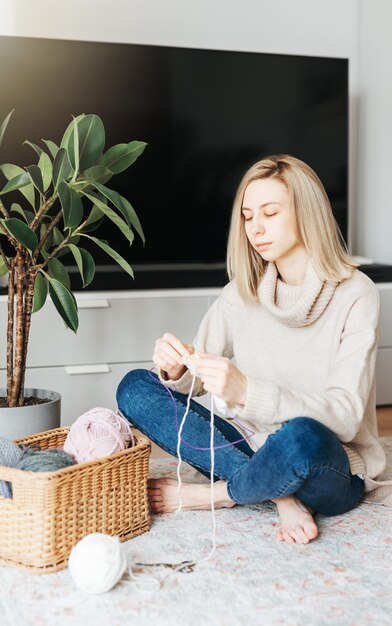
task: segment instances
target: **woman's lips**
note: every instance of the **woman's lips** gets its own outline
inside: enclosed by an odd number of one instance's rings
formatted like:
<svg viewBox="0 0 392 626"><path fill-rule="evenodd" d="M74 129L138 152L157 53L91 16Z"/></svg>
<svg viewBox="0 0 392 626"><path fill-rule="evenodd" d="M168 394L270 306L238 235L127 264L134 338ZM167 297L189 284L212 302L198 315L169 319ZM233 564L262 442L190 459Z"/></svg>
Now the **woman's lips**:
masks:
<svg viewBox="0 0 392 626"><path fill-rule="evenodd" d="M259 250L262 250L266 248L272 244L272 242L267 242L269 243L260 244L256 244L256 248Z"/></svg>

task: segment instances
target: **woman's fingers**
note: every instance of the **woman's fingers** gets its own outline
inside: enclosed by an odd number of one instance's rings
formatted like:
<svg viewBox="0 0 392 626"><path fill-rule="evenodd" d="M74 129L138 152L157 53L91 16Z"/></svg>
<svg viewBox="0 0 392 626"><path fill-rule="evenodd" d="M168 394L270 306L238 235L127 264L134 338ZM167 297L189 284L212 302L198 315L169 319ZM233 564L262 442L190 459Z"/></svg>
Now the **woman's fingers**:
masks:
<svg viewBox="0 0 392 626"><path fill-rule="evenodd" d="M165 333L162 337L156 340L153 358L154 363L162 369L166 371L166 367L178 369L184 366L183 360L189 358L191 352L185 347L189 344L184 344L174 335L170 333ZM194 350L193 345L188 347Z"/></svg>
<svg viewBox="0 0 392 626"><path fill-rule="evenodd" d="M162 338L164 342L165 342L174 349L175 352L182 357L189 358L190 354L191 354L186 347L176 336L169 333L165 333Z"/></svg>

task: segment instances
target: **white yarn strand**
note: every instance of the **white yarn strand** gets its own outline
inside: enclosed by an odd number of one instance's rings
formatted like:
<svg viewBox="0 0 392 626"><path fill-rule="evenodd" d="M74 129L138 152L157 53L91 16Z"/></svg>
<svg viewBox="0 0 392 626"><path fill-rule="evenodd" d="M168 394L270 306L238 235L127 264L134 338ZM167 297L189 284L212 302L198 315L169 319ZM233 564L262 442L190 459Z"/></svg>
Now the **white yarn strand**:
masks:
<svg viewBox="0 0 392 626"><path fill-rule="evenodd" d="M215 461L214 438L214 396L211 394L210 425L210 447L211 459L210 482L210 499L213 525L212 534L212 548L209 554L201 559L187 563L187 566L191 565L192 566L202 562L208 561L214 554L216 547L216 522L214 502L214 467ZM188 396L186 409L178 432L177 453L179 461L177 467L177 477L178 481L177 490L177 494L179 501L179 505L175 512L178 513L182 510L182 501L180 493L181 483L180 468L182 461L180 450L181 439L181 435L184 424L189 411L192 394L196 378L196 373L193 373L192 385ZM168 576L178 570L175 568ZM182 569L184 567L183 563L178 569Z"/></svg>
<svg viewBox="0 0 392 626"><path fill-rule="evenodd" d="M178 481L177 490L177 496L179 501L179 505L175 512L175 513L179 513L182 509L182 501L180 493L181 481L180 470L182 459L180 450L181 440L181 435L184 424L189 411L190 406L190 402L196 378L194 374L191 387L187 400L187 404L186 409L179 428L178 435L177 450L177 454L179 461L177 467L177 477Z"/></svg>

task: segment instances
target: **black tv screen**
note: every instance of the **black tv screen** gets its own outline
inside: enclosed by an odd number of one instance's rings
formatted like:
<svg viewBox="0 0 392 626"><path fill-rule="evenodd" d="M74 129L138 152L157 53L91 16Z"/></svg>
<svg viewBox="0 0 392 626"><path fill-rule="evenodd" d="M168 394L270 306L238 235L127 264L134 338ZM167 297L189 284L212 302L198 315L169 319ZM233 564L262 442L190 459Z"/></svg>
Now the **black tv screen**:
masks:
<svg viewBox="0 0 392 626"><path fill-rule="evenodd" d="M346 241L348 223L348 59L198 49L132 44L106 43L2 36L0 42L1 120L11 109L15 110L0 151L0 163L9 162L24 166L36 162L32 148L22 145L25 138L44 147L41 139L50 139L58 143L73 114L96 113L102 118L106 131L106 146L136 140L148 142L145 152L129 170L113 179L113 186L132 203L140 219L147 239L144 248L137 234L131 247L114 224L105 219L100 235L128 260L135 272L134 281L100 250L91 248L98 265L96 277L89 289L186 287L219 286L226 283L225 258L230 214L236 189L245 170L256 161L270 154L289 153L307 162L317 173L326 187L337 222ZM77 272L71 268L74 289L81 285ZM73 263L72 254L61 261Z"/></svg>

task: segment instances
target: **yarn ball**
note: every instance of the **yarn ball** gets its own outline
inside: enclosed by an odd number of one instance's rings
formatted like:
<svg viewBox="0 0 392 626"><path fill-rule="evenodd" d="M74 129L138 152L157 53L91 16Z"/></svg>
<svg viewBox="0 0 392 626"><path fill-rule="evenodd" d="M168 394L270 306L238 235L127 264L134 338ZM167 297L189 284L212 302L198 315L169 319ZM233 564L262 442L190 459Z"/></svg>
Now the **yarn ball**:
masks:
<svg viewBox="0 0 392 626"><path fill-rule="evenodd" d="M6 438L0 437L0 465L11 467L16 467L18 462L23 455L23 452L19 446L13 441ZM0 494L4 497L8 498L12 498L12 484L8 481L0 480Z"/></svg>
<svg viewBox="0 0 392 626"><path fill-rule="evenodd" d="M71 455L58 448L50 448L42 450L26 447L23 452L23 454L15 466L19 469L37 472L46 472L55 471L75 464L75 461Z"/></svg>
<svg viewBox="0 0 392 626"><path fill-rule="evenodd" d="M134 446L134 441L132 431L129 423L119 412L115 413L109 409L100 407L96 407L88 411L77 419L72 425L66 438L63 449L74 457L78 463L89 461L101 458L123 450L129 447L130 441Z"/></svg>
<svg viewBox="0 0 392 626"><path fill-rule="evenodd" d="M97 594L109 591L122 577L127 567L127 563L125 555L121 549L119 537L100 533L91 533L79 541L72 549L69 557L68 564L71 576L76 586L84 592Z"/></svg>

